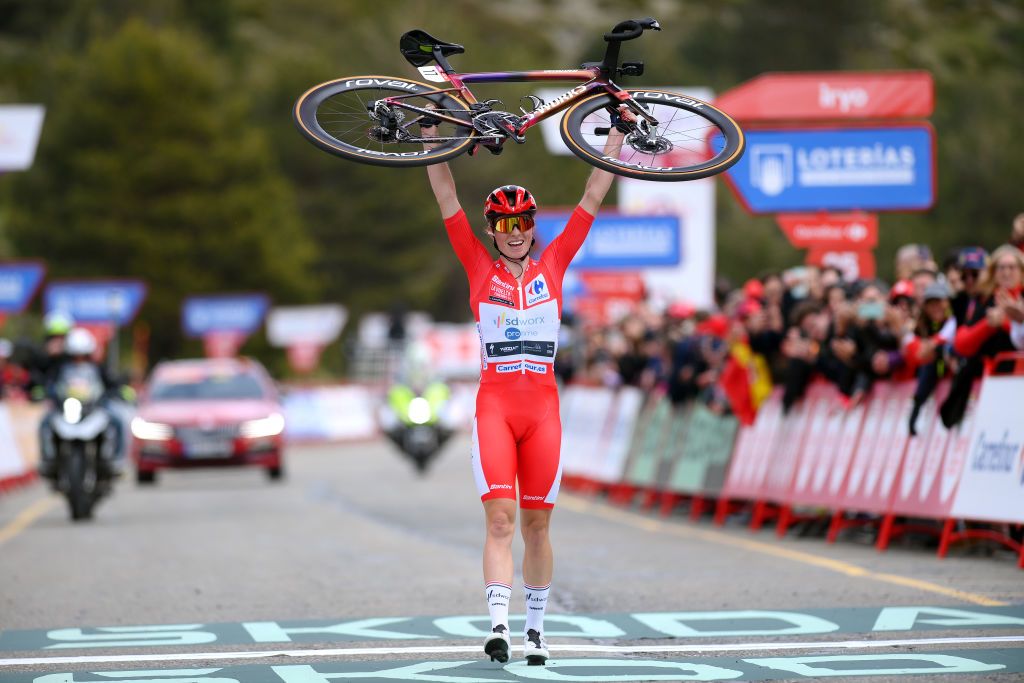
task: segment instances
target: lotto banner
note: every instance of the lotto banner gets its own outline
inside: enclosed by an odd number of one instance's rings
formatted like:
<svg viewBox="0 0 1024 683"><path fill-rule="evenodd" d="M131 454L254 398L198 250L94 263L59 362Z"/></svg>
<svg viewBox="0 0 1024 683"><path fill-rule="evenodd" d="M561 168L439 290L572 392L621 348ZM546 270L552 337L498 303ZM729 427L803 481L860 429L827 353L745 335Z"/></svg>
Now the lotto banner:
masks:
<svg viewBox="0 0 1024 683"><path fill-rule="evenodd" d="M971 434L964 454L962 475L952 508L952 517L965 519L1010 522L1024 522L1024 416L1024 375L987 376L983 383Z"/></svg>

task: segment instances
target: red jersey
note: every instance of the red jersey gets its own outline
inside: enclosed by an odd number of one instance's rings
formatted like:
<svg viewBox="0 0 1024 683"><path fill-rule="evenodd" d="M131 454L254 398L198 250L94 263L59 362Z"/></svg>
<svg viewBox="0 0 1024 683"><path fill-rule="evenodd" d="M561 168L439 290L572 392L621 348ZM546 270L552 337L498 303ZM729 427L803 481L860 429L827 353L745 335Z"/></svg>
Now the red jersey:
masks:
<svg viewBox="0 0 1024 683"><path fill-rule="evenodd" d="M553 369L562 310L562 281L567 267L580 248L595 217L577 206L562 233L544 250L539 260L528 259L520 282L500 259L494 260L474 233L463 210L444 221L451 245L467 273L470 289L470 301L481 342L481 383L520 381L527 378L544 385L556 385Z"/></svg>

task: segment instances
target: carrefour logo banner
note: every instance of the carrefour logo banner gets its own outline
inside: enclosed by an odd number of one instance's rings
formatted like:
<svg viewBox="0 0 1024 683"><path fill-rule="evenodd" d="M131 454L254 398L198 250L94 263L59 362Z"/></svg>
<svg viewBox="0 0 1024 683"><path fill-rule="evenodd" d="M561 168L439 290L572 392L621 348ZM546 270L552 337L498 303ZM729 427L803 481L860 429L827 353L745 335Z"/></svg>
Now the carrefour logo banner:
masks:
<svg viewBox="0 0 1024 683"><path fill-rule="evenodd" d="M1024 523L1024 424L1021 419L1024 390L1024 375L993 376L984 379L960 484L954 503L951 516L956 518Z"/></svg>
<svg viewBox="0 0 1024 683"><path fill-rule="evenodd" d="M725 177L748 210L754 213L828 210L904 211L929 209L935 202L934 130L927 123L910 126L875 127L835 129L753 129L747 131L747 152ZM712 145L721 148L721 137L712 137Z"/></svg>
<svg viewBox="0 0 1024 683"><path fill-rule="evenodd" d="M25 309L34 296L40 285L45 272L45 267L40 263L0 263L0 313L7 314L18 313Z"/></svg>
<svg viewBox="0 0 1024 683"><path fill-rule="evenodd" d="M183 326L186 334L193 337L202 337L209 334L226 332L250 335L261 326L269 306L269 299L264 293L189 297L183 302L182 313Z"/></svg>
<svg viewBox="0 0 1024 683"><path fill-rule="evenodd" d="M43 294L45 312L60 311L70 316L75 322L88 323L112 323L120 326L129 324L136 316L146 297L147 289L145 282L131 280L116 281L59 281L50 283Z"/></svg>
<svg viewBox="0 0 1024 683"><path fill-rule="evenodd" d="M572 262L574 268L594 269L639 268L654 266L677 266L682 260L679 217L675 215L599 215L595 220L583 245ZM540 212L537 216L536 228L538 241L545 247L559 235L572 214Z"/></svg>

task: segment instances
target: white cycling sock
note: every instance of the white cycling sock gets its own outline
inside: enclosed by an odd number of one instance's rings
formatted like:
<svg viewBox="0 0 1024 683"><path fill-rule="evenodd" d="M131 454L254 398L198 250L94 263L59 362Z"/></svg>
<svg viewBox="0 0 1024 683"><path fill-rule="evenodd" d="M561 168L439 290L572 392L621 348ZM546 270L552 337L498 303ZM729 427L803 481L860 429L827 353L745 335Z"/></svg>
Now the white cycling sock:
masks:
<svg viewBox="0 0 1024 683"><path fill-rule="evenodd" d="M531 586L524 583L524 588L526 607L526 622L524 632L533 629L539 633L543 633L543 621L550 588L550 584L542 587Z"/></svg>
<svg viewBox="0 0 1024 683"><path fill-rule="evenodd" d="M504 625L507 629L509 621L508 617L509 609L509 603L511 596L511 586L500 583L493 582L487 584L485 588L485 593L492 625L492 630L495 626Z"/></svg>

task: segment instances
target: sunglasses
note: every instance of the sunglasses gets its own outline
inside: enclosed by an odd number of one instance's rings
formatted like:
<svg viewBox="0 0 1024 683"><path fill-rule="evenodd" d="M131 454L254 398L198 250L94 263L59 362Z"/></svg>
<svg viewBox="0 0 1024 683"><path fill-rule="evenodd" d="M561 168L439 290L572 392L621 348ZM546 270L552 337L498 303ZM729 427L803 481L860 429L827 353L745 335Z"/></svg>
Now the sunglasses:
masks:
<svg viewBox="0 0 1024 683"><path fill-rule="evenodd" d="M521 233L528 232L534 228L535 222L533 218L527 215L513 215L511 216L504 216L494 219L491 224L492 229L496 232L505 234L510 233L518 228Z"/></svg>

